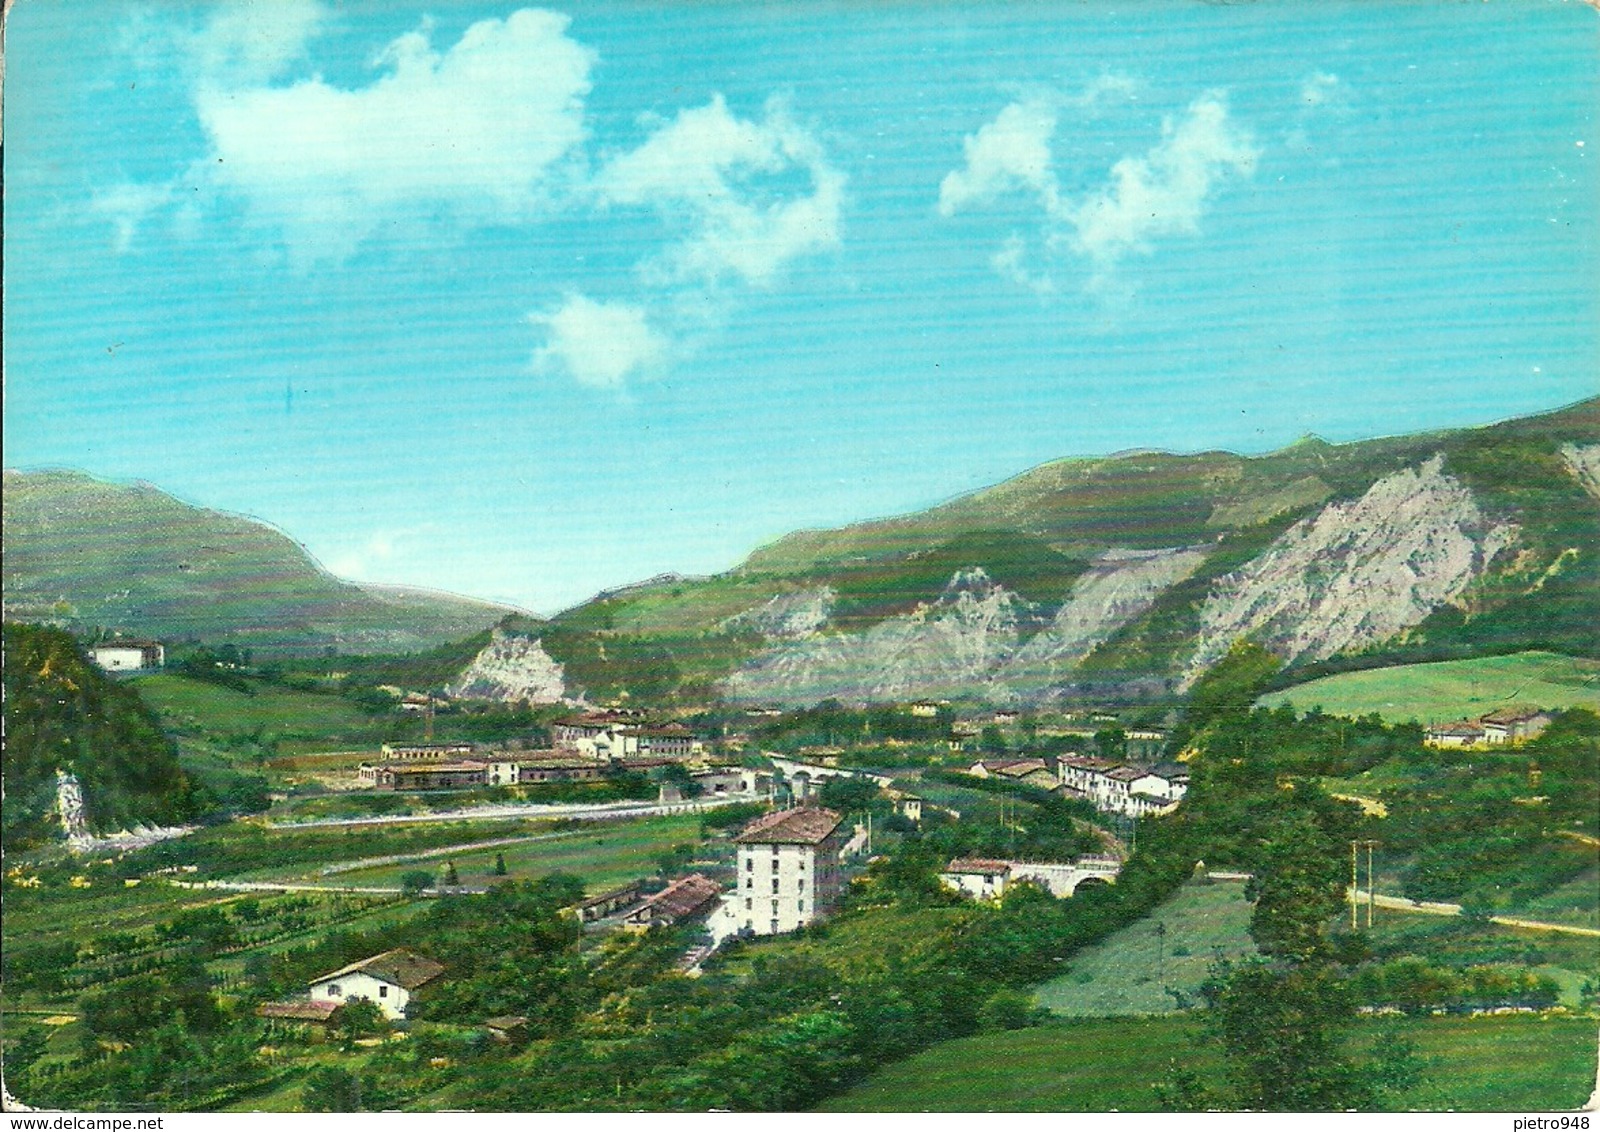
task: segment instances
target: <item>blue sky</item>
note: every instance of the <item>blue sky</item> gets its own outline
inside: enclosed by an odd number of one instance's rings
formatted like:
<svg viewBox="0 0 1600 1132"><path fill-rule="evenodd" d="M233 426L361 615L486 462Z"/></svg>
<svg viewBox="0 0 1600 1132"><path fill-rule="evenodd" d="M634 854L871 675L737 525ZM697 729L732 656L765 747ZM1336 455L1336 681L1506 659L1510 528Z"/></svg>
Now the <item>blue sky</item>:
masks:
<svg viewBox="0 0 1600 1132"><path fill-rule="evenodd" d="M145 479L193 502L271 519L340 574L505 599L545 613L654 572L717 572L782 532L919 508L1055 458L1136 448L1270 450L1311 431L1334 441L1491 421L1594 395L1600 370L1600 189L1595 172L1600 14L1581 3L1461 4L588 4L560 10L462 3L197 5L18 0L6 36L5 439L7 467L70 466L115 479Z"/></svg>

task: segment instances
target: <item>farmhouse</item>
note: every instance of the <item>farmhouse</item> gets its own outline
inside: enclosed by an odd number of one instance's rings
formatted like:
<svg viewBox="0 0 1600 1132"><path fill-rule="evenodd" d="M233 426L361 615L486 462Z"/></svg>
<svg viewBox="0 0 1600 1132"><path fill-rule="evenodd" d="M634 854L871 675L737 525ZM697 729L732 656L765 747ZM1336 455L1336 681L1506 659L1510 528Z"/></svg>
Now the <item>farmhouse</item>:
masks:
<svg viewBox="0 0 1600 1132"><path fill-rule="evenodd" d="M1485 741L1485 731L1481 725L1473 721L1461 720L1447 723L1432 725L1425 730L1424 736L1425 742L1429 745L1441 748L1466 747L1476 745Z"/></svg>
<svg viewBox="0 0 1600 1132"><path fill-rule="evenodd" d="M336 1023L344 1002L323 998L260 1003L256 1009L256 1015L272 1023L291 1026L324 1029Z"/></svg>
<svg viewBox="0 0 1600 1132"><path fill-rule="evenodd" d="M721 897L721 886L701 874L696 873L677 880L661 891L649 897L626 914L624 922L627 927L637 929L665 926L706 915L717 905Z"/></svg>
<svg viewBox="0 0 1600 1132"><path fill-rule="evenodd" d="M164 664L164 646L158 642L124 639L116 639L93 647L90 651L93 661L100 667L109 672L145 671L162 668Z"/></svg>
<svg viewBox="0 0 1600 1132"><path fill-rule="evenodd" d="M1551 715L1535 707L1513 707L1492 712L1481 717L1478 722L1483 728L1485 742L1492 744L1518 743L1538 736L1551 723Z"/></svg>
<svg viewBox="0 0 1600 1132"><path fill-rule="evenodd" d="M743 930L759 935L777 934L800 928L833 908L840 889L840 814L815 806L770 813L753 821L734 839L737 846L737 898L743 905L734 909L743 919Z"/></svg>
<svg viewBox="0 0 1600 1132"><path fill-rule="evenodd" d="M932 718L937 716L941 706L940 702L929 700L920 700L909 705L908 709L911 715L922 718Z"/></svg>
<svg viewBox="0 0 1600 1132"><path fill-rule="evenodd" d="M361 998L373 1001L389 1019L404 1018L408 1003L415 991L436 980L446 969L434 960L404 949L395 949L357 962L313 980L309 989L311 1001L343 1003Z"/></svg>
<svg viewBox="0 0 1600 1132"><path fill-rule="evenodd" d="M455 789L487 785L490 764L474 760L461 760L453 762L381 763L377 764L363 763L358 770L358 781L373 788L402 791L410 790Z"/></svg>

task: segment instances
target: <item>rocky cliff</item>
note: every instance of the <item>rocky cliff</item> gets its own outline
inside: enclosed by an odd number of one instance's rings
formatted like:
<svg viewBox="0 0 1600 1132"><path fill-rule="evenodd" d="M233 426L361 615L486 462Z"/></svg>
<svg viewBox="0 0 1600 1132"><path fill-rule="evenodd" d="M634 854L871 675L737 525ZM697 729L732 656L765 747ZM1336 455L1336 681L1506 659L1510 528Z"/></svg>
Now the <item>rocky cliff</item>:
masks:
<svg viewBox="0 0 1600 1132"><path fill-rule="evenodd" d="M1098 557L1087 572L1078 579L1048 628L1034 636L1010 658L997 677L1024 699L1045 695L1098 645L1110 638L1115 631L1145 612L1165 590L1192 574L1207 557L1204 548L1172 548L1149 551L1113 549Z"/></svg>
<svg viewBox="0 0 1600 1132"><path fill-rule="evenodd" d="M1596 499L1600 499L1600 444L1584 445L1566 444L1559 450L1568 468L1581 485Z"/></svg>
<svg viewBox="0 0 1600 1132"><path fill-rule="evenodd" d="M561 702L565 693L563 667L545 651L540 640L506 632L496 627L491 634L490 641L446 691L452 697L514 703L546 704Z"/></svg>
<svg viewBox="0 0 1600 1132"><path fill-rule="evenodd" d="M1241 637L1254 638L1288 661L1321 659L1383 642L1422 622L1433 610L1460 597L1499 554L1516 542L1516 525L1487 519L1470 490L1443 471L1443 458L1436 455L1418 466L1383 477L1356 501L1332 504L1292 527L1255 560L1220 580L1200 609L1201 632L1184 676L1186 685Z"/></svg>
<svg viewBox="0 0 1600 1132"><path fill-rule="evenodd" d="M1017 649L1028 607L1017 595L994 582L981 568L955 574L938 600L921 605L909 614L890 618L857 635L818 633L779 645L730 677L725 688L731 699L810 704L830 697L850 701L889 700L968 693L975 687L989 687L993 673Z"/></svg>
<svg viewBox="0 0 1600 1132"><path fill-rule="evenodd" d="M837 594L831 587L820 587L779 594L759 606L735 615L722 622L721 629L730 632L755 632L774 640L805 638L813 634L826 624Z"/></svg>

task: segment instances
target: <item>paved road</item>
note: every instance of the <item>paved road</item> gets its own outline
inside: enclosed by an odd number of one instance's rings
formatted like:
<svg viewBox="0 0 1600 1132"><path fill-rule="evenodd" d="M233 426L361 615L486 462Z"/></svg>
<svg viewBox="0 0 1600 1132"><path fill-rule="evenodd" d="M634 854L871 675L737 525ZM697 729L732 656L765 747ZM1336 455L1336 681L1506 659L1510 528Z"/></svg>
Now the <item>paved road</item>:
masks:
<svg viewBox="0 0 1600 1132"><path fill-rule="evenodd" d="M242 892L308 892L371 895L402 895L404 890L397 886L367 886L320 884L299 882L207 880L203 881L168 881L174 886L188 889ZM429 889L417 894L421 896L434 896L442 893L457 894L484 894L488 888L468 886L452 886L442 889Z"/></svg>
<svg viewBox="0 0 1600 1132"><path fill-rule="evenodd" d="M1373 898L1373 903L1380 908L1435 915L1458 916L1463 913L1460 904L1418 901L1376 893ZM1600 937L1600 929L1525 919L1520 917L1492 916L1489 921L1503 926L1591 937ZM1368 898L1367 891L1356 889L1357 903L1364 904Z"/></svg>
<svg viewBox="0 0 1600 1132"><path fill-rule="evenodd" d="M628 802L593 805L563 804L515 804L493 805L415 815L390 815L337 819L319 819L302 822L267 823L268 828L280 830L414 823L433 821L548 819L597 821L700 812L729 805L764 800L765 795L737 794L707 799L696 799L673 803L650 803Z"/></svg>

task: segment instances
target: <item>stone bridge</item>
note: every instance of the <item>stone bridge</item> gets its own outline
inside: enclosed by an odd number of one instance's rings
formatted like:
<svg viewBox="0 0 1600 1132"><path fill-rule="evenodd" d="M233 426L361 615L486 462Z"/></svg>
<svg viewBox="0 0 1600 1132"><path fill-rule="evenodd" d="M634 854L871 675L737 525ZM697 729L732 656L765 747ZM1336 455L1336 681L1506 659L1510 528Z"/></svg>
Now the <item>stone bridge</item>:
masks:
<svg viewBox="0 0 1600 1132"><path fill-rule="evenodd" d="M1100 857L1083 857L1069 863L1052 863L1011 861L1010 881L1029 881L1045 887L1056 897L1071 897L1083 885L1101 885L1113 883L1120 872L1122 863L1112 858Z"/></svg>

